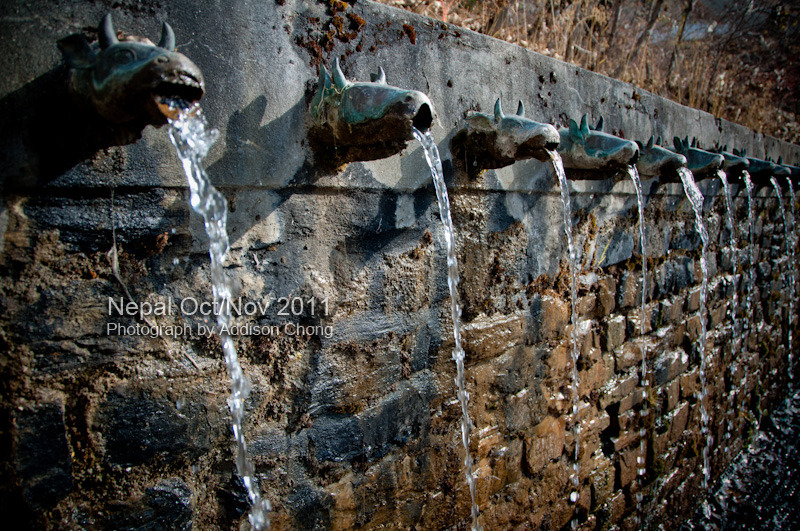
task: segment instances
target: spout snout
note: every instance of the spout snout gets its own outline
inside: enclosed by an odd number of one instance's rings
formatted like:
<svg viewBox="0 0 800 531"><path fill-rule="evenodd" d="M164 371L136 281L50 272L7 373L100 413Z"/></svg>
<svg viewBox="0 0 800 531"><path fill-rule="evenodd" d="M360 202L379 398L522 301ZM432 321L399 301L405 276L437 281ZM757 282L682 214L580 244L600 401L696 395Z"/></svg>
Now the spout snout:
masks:
<svg viewBox="0 0 800 531"><path fill-rule="evenodd" d="M553 151L557 149L560 141L560 137L556 128L549 124L542 124L536 131L536 137L540 139L539 143L542 148L549 151Z"/></svg>
<svg viewBox="0 0 800 531"><path fill-rule="evenodd" d="M431 105L426 102L421 104L416 112L411 119L413 127L420 131L425 132L429 130L433 123L433 113Z"/></svg>
<svg viewBox="0 0 800 531"><path fill-rule="evenodd" d="M611 152L610 159L623 165L631 165L635 164L639 157L639 149L637 144L632 141L621 141L621 145L615 150Z"/></svg>
<svg viewBox="0 0 800 531"><path fill-rule="evenodd" d="M529 141L526 143L532 152L531 155L538 160L544 162L550 160L551 157L550 152L556 151L560 142L560 137L556 128L549 124L537 124L537 127L533 130Z"/></svg>
<svg viewBox="0 0 800 531"><path fill-rule="evenodd" d="M688 163L688 168L694 175L703 175L715 172L723 166L724 158L722 155L716 154L693 148L689 148L685 153Z"/></svg>

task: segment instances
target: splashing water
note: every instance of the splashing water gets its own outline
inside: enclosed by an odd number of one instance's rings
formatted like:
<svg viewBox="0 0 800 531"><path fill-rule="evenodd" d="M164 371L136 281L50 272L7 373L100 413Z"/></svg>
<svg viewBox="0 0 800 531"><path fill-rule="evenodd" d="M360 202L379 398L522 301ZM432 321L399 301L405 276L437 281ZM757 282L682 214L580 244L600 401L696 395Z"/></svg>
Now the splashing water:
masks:
<svg viewBox="0 0 800 531"><path fill-rule="evenodd" d="M717 174L723 186L725 196L726 212L726 221L730 234L729 244L731 252L732 268L733 269L732 280L734 286L732 298L732 307L730 311L732 319L733 339L732 358L734 361L730 365L731 375L733 375L737 366L738 353L740 344L740 335L737 331L738 327L738 291L736 288L736 277L738 269L738 252L734 219L734 212L732 204L730 186L726 175L723 171L719 170ZM729 401L728 405L727 422L727 429L725 434L726 442L725 451L730 452L730 441L734 428L733 424L734 408L736 400L736 389L733 385L728 396Z"/></svg>
<svg viewBox="0 0 800 531"><path fill-rule="evenodd" d="M743 329L743 337L748 337L752 331L753 322L754 300L756 277L756 260L755 233L755 206L753 201L754 187L749 172L743 171L743 178L747 194L748 206L748 227L749 235L748 258L749 267L747 287L747 296L745 300L745 308L744 317L742 325ZM746 391L742 395L742 399L743 405L747 398L749 363L744 363L743 378L741 384L741 388Z"/></svg>
<svg viewBox="0 0 800 531"><path fill-rule="evenodd" d="M793 380L793 372L791 369L793 361L792 323L794 316L793 312L794 286L794 276L793 267L794 259L793 246L790 226L787 219L787 214L784 203L780 186L774 176L770 178L770 180L777 193L778 200L784 226L785 238L784 237L787 250L787 258L789 262L789 273L788 277L789 297L789 304L788 308L789 312L788 343L788 372L790 381Z"/></svg>
<svg viewBox="0 0 800 531"><path fill-rule="evenodd" d="M451 315L453 323L454 345L452 356L456 364L457 374L455 380L457 388L457 396L461 406L462 413L461 428L463 445L465 452L464 464L471 500L472 531L483 530L478 521L479 512L476 500L476 479L473 472L473 464L469 447L471 423L468 410L469 395L466 388L464 361L465 357L461 339L460 309L457 288L459 280L455 235L450 210L450 205L438 149L430 132L421 132L414 127L412 131L417 141L422 145L426 160L430 168L437 196L440 217L445 229L448 283L451 305Z"/></svg>
<svg viewBox="0 0 800 531"><path fill-rule="evenodd" d="M269 528L269 513L271 506L267 499L262 499L254 480L254 467L249 459L243 430L244 404L250 392L250 382L243 373L231 335L222 332L232 324L231 304L231 286L223 271L223 264L229 249L229 241L226 228L227 214L227 202L223 195L213 186L201 163L219 135L218 130L208 128L200 106L196 104L190 108L181 110L178 116L170 120L169 137L176 149L190 187L190 203L194 211L203 217L206 232L209 238L209 252L211 260L211 276L214 304L219 310L217 321L226 366L231 379L231 394L228 403L232 418L232 427L235 443L235 458L237 470L247 491L251 507L249 521L256 530Z"/></svg>
<svg viewBox="0 0 800 531"><path fill-rule="evenodd" d="M789 314L790 316L788 342L789 346L789 358L790 378L793 378L793 359L794 355L793 348L793 344L794 300L796 296L797 276L797 267L795 253L797 244L796 223L796 198L792 182L790 178L786 177L789 192L791 217L792 221L791 226L791 232L787 228L788 238L790 265L790 283Z"/></svg>
<svg viewBox="0 0 800 531"><path fill-rule="evenodd" d="M707 407L706 400L708 392L706 379L707 365L706 347L707 329L707 310L706 305L708 289L708 274L707 249L709 238L702 214L704 199L694 180L692 173L686 168L679 168L679 173L684 187L685 193L690 202L695 215L696 227L702 242L702 248L700 261L702 274L702 281L700 294L699 309L701 329L698 347L701 360L699 373L701 388L698 398L700 404L701 420L701 432L706 441L703 450L703 490L708 492L711 471L710 466L710 449L713 443L713 438L709 429L710 418Z"/></svg>
<svg viewBox="0 0 800 531"><path fill-rule="evenodd" d="M645 333L647 289L647 265L644 208L641 180L635 164L628 167L628 172L635 187L637 198L640 244L642 259L642 293L640 319L640 327L641 351L642 357L640 383L642 390L643 406L639 413L640 417L640 456L637 456L637 482L641 485L643 477L646 473L645 461L646 451L646 437L647 433L645 423L649 410L647 399L647 389L649 385L646 360L646 342ZM639 516L643 497L640 488L636 493L636 521L639 522Z"/></svg>
<svg viewBox="0 0 800 531"><path fill-rule="evenodd" d="M574 455L573 471L570 478L573 490L570 494L570 502L577 503L579 499L580 469L579 453L580 447L579 441L580 431L579 408L579 398L580 380L577 367L579 358L578 341L577 296L577 256L574 243L572 228L572 213L568 182L561 158L556 151L548 151L554 168L559 180L563 208L564 230L566 235L571 276L571 330L572 388L572 407L573 437L575 446ZM573 530L577 525L577 520L573 517L572 524Z"/></svg>

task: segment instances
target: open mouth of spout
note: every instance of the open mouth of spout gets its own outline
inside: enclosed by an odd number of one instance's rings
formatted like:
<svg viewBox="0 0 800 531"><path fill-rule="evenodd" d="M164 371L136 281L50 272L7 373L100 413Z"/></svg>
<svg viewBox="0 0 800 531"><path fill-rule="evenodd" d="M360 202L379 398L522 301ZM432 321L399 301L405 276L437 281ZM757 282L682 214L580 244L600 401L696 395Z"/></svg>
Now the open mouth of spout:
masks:
<svg viewBox="0 0 800 531"><path fill-rule="evenodd" d="M427 103L423 103L411 120L413 127L422 132L426 132L430 129L433 122L433 116L431 108Z"/></svg>
<svg viewBox="0 0 800 531"><path fill-rule="evenodd" d="M184 72L178 72L160 81L153 90L153 96L160 112L166 117L174 117L182 109L188 108L194 103L200 100L204 94L203 83L192 75Z"/></svg>
<svg viewBox="0 0 800 531"><path fill-rule="evenodd" d="M628 165L634 165L638 160L640 154L638 150L633 154L633 155L628 162Z"/></svg>

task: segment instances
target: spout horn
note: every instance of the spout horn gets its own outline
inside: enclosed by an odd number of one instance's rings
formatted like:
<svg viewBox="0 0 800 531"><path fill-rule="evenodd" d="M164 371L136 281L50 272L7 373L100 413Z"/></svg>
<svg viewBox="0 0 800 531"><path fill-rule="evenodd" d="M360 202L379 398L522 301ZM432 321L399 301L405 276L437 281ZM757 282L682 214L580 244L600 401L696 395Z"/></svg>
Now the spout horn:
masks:
<svg viewBox="0 0 800 531"><path fill-rule="evenodd" d="M337 57L335 60L333 72L333 81L336 88L341 89L345 87L348 83L346 78L340 66L339 60Z"/></svg>
<svg viewBox="0 0 800 531"><path fill-rule="evenodd" d="M589 136L589 128L587 120L587 116L588 115L584 114L581 119L580 126L580 131L585 139L587 137Z"/></svg>
<svg viewBox="0 0 800 531"><path fill-rule="evenodd" d="M495 103L494 110L494 114L495 120L499 122L501 120L504 118L504 114L502 110L501 102L501 98L499 96Z"/></svg>
<svg viewBox="0 0 800 531"><path fill-rule="evenodd" d="M654 138L651 134L651 136L648 141L646 147L648 148L646 149L651 149L653 147L654 143Z"/></svg>
<svg viewBox="0 0 800 531"><path fill-rule="evenodd" d="M524 105L521 100L520 100L518 104L518 108L516 114L518 115L516 116L524 117L525 113Z"/></svg>
<svg viewBox="0 0 800 531"><path fill-rule="evenodd" d="M602 131L603 129L604 123L604 119L601 115L594 130L598 131Z"/></svg>
<svg viewBox="0 0 800 531"><path fill-rule="evenodd" d="M387 84L386 76L385 72L382 67L379 67L379 70L378 74L370 74L370 78L372 82L382 84Z"/></svg>
<svg viewBox="0 0 800 531"><path fill-rule="evenodd" d="M169 51L174 51L176 46L174 31L168 23L164 22L162 26L162 35L157 47L163 48Z"/></svg>
<svg viewBox="0 0 800 531"><path fill-rule="evenodd" d="M119 42L117 38L112 19L111 14L107 13L103 18L100 24L98 35L99 39L100 48L105 49Z"/></svg>

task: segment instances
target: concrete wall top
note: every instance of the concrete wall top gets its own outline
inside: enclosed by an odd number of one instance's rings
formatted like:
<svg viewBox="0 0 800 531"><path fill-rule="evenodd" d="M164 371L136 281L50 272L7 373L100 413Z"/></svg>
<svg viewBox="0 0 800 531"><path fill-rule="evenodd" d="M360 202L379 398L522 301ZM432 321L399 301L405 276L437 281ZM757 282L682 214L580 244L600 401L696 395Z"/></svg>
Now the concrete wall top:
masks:
<svg viewBox="0 0 800 531"><path fill-rule="evenodd" d="M168 20L176 30L178 49L198 64L206 76L207 94L203 103L210 121L222 134L206 162L216 185L275 189L290 186L354 187L411 191L430 184L429 172L419 147L413 143L402 155L367 163L353 163L339 175L315 174L307 146L308 103L315 87L319 61L330 64L339 56L348 79L365 80L382 65L391 84L428 93L438 116L433 130L447 167L450 137L462 126L464 113L470 109L490 110L499 95L510 113L521 99L531 119L562 126L586 113L592 122L604 115L607 130L630 139L646 141L652 135L670 139L674 136L697 137L704 147L718 143L747 150L750 155L800 163L800 148L651 94L641 89L487 36L379 4L359 0L340 14L350 24L349 14L363 18L366 24L360 29L353 25L342 34L330 33L331 10L328 4L292 1L273 3L207 2L200 5L182 0L139 8L125 7L113 11L118 31L157 38L161 20ZM11 74L0 79L0 98L4 99L62 63L55 42L70 33L91 31L109 8L89 2L70 4L69 8L45 9L12 2L4 5L0 23L5 42L0 67ZM114 176L117 185L186 186L164 132L148 128L142 141L127 147L127 167ZM556 183L547 166L534 161L489 173L477 186L489 189L552 190ZM50 186L106 186L105 181L81 164L51 182ZM5 178L21 178L12 171Z"/></svg>

